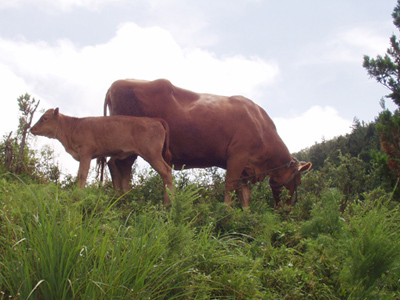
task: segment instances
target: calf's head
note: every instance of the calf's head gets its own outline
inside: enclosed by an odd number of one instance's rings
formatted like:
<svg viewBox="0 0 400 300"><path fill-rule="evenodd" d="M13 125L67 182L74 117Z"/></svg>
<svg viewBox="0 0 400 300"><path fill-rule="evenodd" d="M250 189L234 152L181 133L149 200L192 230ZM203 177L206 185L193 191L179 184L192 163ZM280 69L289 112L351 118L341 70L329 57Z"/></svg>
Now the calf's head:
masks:
<svg viewBox="0 0 400 300"><path fill-rule="evenodd" d="M51 138L55 138L57 133L59 120L59 109L57 108L55 109L50 109L45 112L41 117L37 123L32 127L31 126L30 132L35 135L45 136Z"/></svg>

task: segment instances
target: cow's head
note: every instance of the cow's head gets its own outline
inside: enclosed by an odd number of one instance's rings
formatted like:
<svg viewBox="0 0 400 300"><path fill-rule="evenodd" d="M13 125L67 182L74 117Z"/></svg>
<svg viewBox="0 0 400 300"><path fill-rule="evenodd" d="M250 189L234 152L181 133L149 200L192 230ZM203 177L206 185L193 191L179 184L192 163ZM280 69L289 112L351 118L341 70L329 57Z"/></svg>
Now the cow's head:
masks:
<svg viewBox="0 0 400 300"><path fill-rule="evenodd" d="M30 132L35 135L45 136L51 138L55 138L56 136L59 125L59 109L57 108L55 109L50 109L45 112L41 117L37 123L30 129Z"/></svg>
<svg viewBox="0 0 400 300"><path fill-rule="evenodd" d="M275 202L275 207L277 207L280 200L280 194L283 186L289 190L289 198L285 203L289 205L292 204L292 197L297 188L301 183L301 173L305 172L310 170L312 166L312 162L302 162L304 161L299 162L296 158L292 158L294 159L285 166L279 170L278 175L273 177L271 175L269 182L272 189Z"/></svg>

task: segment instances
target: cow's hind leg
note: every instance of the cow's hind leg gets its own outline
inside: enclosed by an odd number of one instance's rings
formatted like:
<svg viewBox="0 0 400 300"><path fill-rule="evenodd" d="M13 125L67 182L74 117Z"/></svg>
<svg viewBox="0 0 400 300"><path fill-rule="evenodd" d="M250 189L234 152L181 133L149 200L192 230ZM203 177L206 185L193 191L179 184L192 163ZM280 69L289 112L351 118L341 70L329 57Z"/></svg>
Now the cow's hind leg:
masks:
<svg viewBox="0 0 400 300"><path fill-rule="evenodd" d="M114 189L121 190L125 192L130 190L131 188L130 182L131 178L131 174L132 166L136 159L137 159L137 155L133 155L125 159L118 159L113 157L109 160L108 164L112 179L113 183Z"/></svg>
<svg viewBox="0 0 400 300"><path fill-rule="evenodd" d="M115 157L111 157L108 162L107 164L110 172L113 185L114 189L117 190L122 190L122 182L121 175L118 168L116 164L116 159Z"/></svg>

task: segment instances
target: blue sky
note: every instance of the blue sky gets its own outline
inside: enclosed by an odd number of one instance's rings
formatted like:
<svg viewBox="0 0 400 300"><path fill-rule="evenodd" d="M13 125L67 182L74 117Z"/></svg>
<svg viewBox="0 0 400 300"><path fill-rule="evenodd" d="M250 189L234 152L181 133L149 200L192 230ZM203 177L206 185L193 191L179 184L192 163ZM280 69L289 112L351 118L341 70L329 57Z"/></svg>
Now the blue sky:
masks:
<svg viewBox="0 0 400 300"><path fill-rule="evenodd" d="M282 138L292 152L308 147L319 141L350 132L354 117L367 122L374 120L380 111L379 100L389 92L368 76L362 67L363 55L384 54L389 44L389 37L397 31L392 22L391 14L397 2L393 0L338 0L332 1L310 0L297 1L247 0L205 0L201 1L181 0L22 0L6 1L0 0L0 70L2 109L0 117L2 135L16 129L18 121L17 97L26 92L41 100L40 109L59 107L62 113L77 116L101 115L105 92L114 80L125 78L148 79L167 78L175 85L195 91L225 95L241 94L251 99L264 108L274 121ZM36 138L35 147L50 143L64 157L58 144L45 138Z"/></svg>

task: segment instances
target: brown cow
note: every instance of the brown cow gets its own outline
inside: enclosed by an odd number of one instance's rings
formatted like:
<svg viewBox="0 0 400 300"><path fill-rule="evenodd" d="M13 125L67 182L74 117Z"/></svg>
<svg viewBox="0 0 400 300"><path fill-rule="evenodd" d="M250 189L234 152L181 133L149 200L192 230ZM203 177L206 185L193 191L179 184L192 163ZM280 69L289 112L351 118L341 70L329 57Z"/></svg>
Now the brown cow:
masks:
<svg viewBox="0 0 400 300"><path fill-rule="evenodd" d="M168 124L170 129L170 148L172 155L172 163L176 169L187 168L200 168L216 166L226 169L225 192L225 202L231 206L231 190L238 190L243 206L248 208L250 197L249 181L253 183L264 180L266 176L270 175L270 183L277 206L281 189L284 185L292 196L296 188L301 182L301 172L311 169L311 163L299 162L291 156L287 148L277 133L274 123L263 109L247 98L240 96L227 97L208 94L200 94L174 86L168 80L162 79L152 81L132 80L120 80L113 83L107 92L104 105L104 116L108 107L111 115L127 115L145 117L163 118ZM109 166L113 180L122 188L129 184L131 167L137 157L133 156L124 160L110 159ZM286 202L291 205L291 198Z"/></svg>
<svg viewBox="0 0 400 300"><path fill-rule="evenodd" d="M163 155L168 162L171 158L171 154L169 148L168 126L166 122L160 119L125 116L76 118L67 116L60 113L58 108L48 110L31 129L31 133L51 138L58 139L63 145L66 151L73 156L73 158L80 162L78 174L78 186L84 189L89 169L91 159L107 156L115 157L122 160L133 155L139 155L149 163L161 176L164 184L172 191L173 190L172 179L172 172L171 168L163 158ZM165 189L164 192L164 204L169 205L170 200Z"/></svg>

